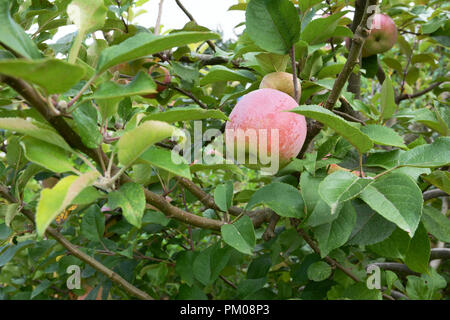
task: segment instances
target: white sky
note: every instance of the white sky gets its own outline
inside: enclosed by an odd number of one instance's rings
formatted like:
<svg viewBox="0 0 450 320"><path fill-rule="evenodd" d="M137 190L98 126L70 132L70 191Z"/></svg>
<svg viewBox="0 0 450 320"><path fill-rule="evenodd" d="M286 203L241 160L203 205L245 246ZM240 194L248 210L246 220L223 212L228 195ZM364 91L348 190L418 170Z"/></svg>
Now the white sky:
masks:
<svg viewBox="0 0 450 320"><path fill-rule="evenodd" d="M199 25L204 26L214 31L220 30L224 33L223 40L233 39L237 38L235 32L242 32L243 27L234 30L234 27L245 20L245 11L227 11L230 6L238 3L238 0L180 0L184 6L192 15ZM164 0L161 23L162 27L162 32L172 29L178 29L183 27L189 20L182 10L177 5L175 0ZM147 12L135 18L135 23L147 27L153 27L155 26L158 13L158 9L160 0L151 0L139 8L144 8Z"/></svg>

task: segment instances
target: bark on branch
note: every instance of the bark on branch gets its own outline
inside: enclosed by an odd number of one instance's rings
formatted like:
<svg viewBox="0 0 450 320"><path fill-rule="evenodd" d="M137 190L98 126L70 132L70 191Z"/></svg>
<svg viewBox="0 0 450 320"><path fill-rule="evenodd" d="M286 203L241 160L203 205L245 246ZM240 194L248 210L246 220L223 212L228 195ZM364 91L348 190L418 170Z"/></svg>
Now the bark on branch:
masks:
<svg viewBox="0 0 450 320"><path fill-rule="evenodd" d="M437 82L422 90L412 94L403 94L395 98L397 104L403 100L408 99L413 99L423 95L431 91L438 86L444 82Z"/></svg>
<svg viewBox="0 0 450 320"><path fill-rule="evenodd" d="M325 104L325 108L331 110L334 106L338 99L344 86L347 82L355 66L359 61L360 56L362 47L366 39L369 34L369 30L367 28L367 22L369 17L369 13L367 11L368 6L377 4L376 0L367 1L363 11L361 20L356 29L353 38L347 60L345 64L343 69L334 83L332 90Z"/></svg>
<svg viewBox="0 0 450 320"><path fill-rule="evenodd" d="M47 235L53 238L63 246L68 251L73 255L86 263L96 270L108 277L112 281L120 286L131 295L143 300L154 300L151 296L133 285L124 279L118 274L105 266L92 257L80 250L57 231L49 226L46 231ZM5 199L12 203L17 203L16 199L10 195L9 191L5 186L0 186L0 195ZM28 209L22 208L21 211L29 220L35 223L34 213Z"/></svg>

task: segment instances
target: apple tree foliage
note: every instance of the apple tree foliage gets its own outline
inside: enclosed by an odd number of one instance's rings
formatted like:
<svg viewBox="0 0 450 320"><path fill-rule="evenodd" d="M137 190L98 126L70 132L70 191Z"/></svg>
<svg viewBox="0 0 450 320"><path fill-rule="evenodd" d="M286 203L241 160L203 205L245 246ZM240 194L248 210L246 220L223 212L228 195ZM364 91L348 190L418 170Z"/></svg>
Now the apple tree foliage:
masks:
<svg viewBox="0 0 450 320"><path fill-rule="evenodd" d="M363 14L366 1L239 0L229 10L245 10L245 21L236 27L237 39L224 41L219 34L191 21L179 30L156 30L134 24L146 1L80 0L0 0L0 299L74 299L88 292L87 299L146 299L448 299L450 275L450 225L448 208L450 149L449 66L449 3L445 1L387 0L378 3L381 12L392 17L398 28L399 38L393 49L357 62L331 110L323 106L347 62L348 51L343 40L357 32L351 17ZM293 66L301 81L301 98L295 112L308 117L308 140L299 156L273 176L237 165L173 161L169 150L175 146L170 137L185 128L194 136L194 121L201 121L203 129L222 129L238 98L258 88L262 76L275 71L293 72ZM157 82L144 70L156 64L166 67L173 77L166 89L157 93ZM80 268L81 288L67 288L68 267L76 265ZM132 66L134 61L143 61L143 67L127 77L119 66ZM71 24L72 31L62 37L58 31ZM345 169L327 173L327 167L336 164ZM156 92L154 100L142 97ZM207 149L209 142L205 141L199 151ZM44 187L51 180L55 186Z"/></svg>

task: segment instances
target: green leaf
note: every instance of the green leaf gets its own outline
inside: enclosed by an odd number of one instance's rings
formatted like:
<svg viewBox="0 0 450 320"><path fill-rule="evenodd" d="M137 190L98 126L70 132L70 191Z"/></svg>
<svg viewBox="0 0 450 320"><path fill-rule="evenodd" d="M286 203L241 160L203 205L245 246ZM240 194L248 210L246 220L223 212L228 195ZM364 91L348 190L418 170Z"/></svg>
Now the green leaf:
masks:
<svg viewBox="0 0 450 320"><path fill-rule="evenodd" d="M209 110L203 109L197 106L188 106L184 107L177 107L171 108L163 112L153 113L146 116L141 121L151 120L164 121L170 123L181 121L201 120L206 119L213 119L228 120L228 117L224 113L219 110Z"/></svg>
<svg viewBox="0 0 450 320"><path fill-rule="evenodd" d="M329 264L323 261L318 261L314 263L313 263L308 267L307 272L308 278L313 281L319 282L328 279L331 274L332 270Z"/></svg>
<svg viewBox="0 0 450 320"><path fill-rule="evenodd" d="M404 165L415 167L427 167L431 168L444 166L450 164L450 137L439 137L431 144L424 145L418 146L401 154L399 158L399 164Z"/></svg>
<svg viewBox="0 0 450 320"><path fill-rule="evenodd" d="M377 152L370 154L365 164L366 166L371 167L380 167L386 169L390 169L398 165L398 161L400 154L404 152L405 151L399 150L394 150L390 151L385 151Z"/></svg>
<svg viewBox="0 0 450 320"><path fill-rule="evenodd" d="M371 245L382 241L389 237L396 228L395 224L387 220L370 208L369 206L359 199L354 199L353 204L357 214L356 223L347 243L349 245Z"/></svg>
<svg viewBox="0 0 450 320"><path fill-rule="evenodd" d="M408 250L405 257L405 263L411 270L416 272L423 273L427 272L430 255L430 241L426 230L422 224L419 225L413 237L410 242Z"/></svg>
<svg viewBox="0 0 450 320"><path fill-rule="evenodd" d="M371 139L357 128L352 125L344 119L336 115L330 111L320 106L316 105L303 105L292 109L288 112L292 112L306 116L314 119L333 129L352 144L360 153L364 153L370 150L373 146Z"/></svg>
<svg viewBox="0 0 450 320"><path fill-rule="evenodd" d="M305 171L301 175L300 182L301 192L305 203L307 215L307 219L306 224L312 227L318 226L327 223L329 223L337 218L339 214L331 214L331 208L320 196L318 190L320 184L323 180L323 177L316 176L312 176L309 172Z"/></svg>
<svg viewBox="0 0 450 320"><path fill-rule="evenodd" d="M14 218L19 212L18 207L19 209L19 205L16 203L12 203L14 204L4 205L0 206L0 217L4 217L4 221L6 226L9 227L11 227L11 223Z"/></svg>
<svg viewBox="0 0 450 320"><path fill-rule="evenodd" d="M86 99L104 100L105 99L116 99L123 98L131 96L149 94L153 93L157 93L156 85L152 78L146 73L142 71L140 71L133 80L129 83L125 85L121 85L113 81L103 82L99 87L94 93L94 94L85 98Z"/></svg>
<svg viewBox="0 0 450 320"><path fill-rule="evenodd" d="M377 55L373 55L371 56L362 58L362 64L361 68L365 70L364 76L367 78L373 78L375 77L378 70L378 57Z"/></svg>
<svg viewBox="0 0 450 320"><path fill-rule="evenodd" d="M433 185L449 194L450 194L450 172L447 171L443 171L437 170L427 175L422 175L422 179L428 182Z"/></svg>
<svg viewBox="0 0 450 320"><path fill-rule="evenodd" d="M272 265L270 255L266 254L264 255L259 257L253 260L252 261L249 266L247 270L247 279L257 279L265 277L269 271Z"/></svg>
<svg viewBox="0 0 450 320"><path fill-rule="evenodd" d="M372 209L376 211L388 220L394 223L399 227L409 233L412 238L417 228L421 217L422 211L423 200L421 191L415 182L407 175L400 173L392 173L381 177L374 182L365 189L360 196L362 200L368 204Z"/></svg>
<svg viewBox="0 0 450 320"><path fill-rule="evenodd" d="M273 53L261 52L254 55L258 64L262 69L265 74L272 72L282 72L286 70L287 65L289 61L289 55L281 55Z"/></svg>
<svg viewBox="0 0 450 320"><path fill-rule="evenodd" d="M221 210L225 212L229 209L232 204L233 198L233 182L228 180L225 184L221 184L217 186L214 192L214 199L216 203Z"/></svg>
<svg viewBox="0 0 450 320"><path fill-rule="evenodd" d="M20 143L24 151L25 157L30 161L40 165L41 166L52 171L60 173L65 172L72 171L73 167L69 157L67 151L59 147L54 145L29 136L22 138Z"/></svg>
<svg viewBox="0 0 450 320"><path fill-rule="evenodd" d="M373 180L369 179L362 179L347 171L336 171L329 175L320 183L318 191L323 200L331 207L331 214L335 213L339 203L350 200L358 196Z"/></svg>
<svg viewBox="0 0 450 320"><path fill-rule="evenodd" d="M150 147L157 142L172 136L178 129L164 122L156 121L145 121L137 127L124 133L117 144L118 150L118 157L121 164L125 166L129 166L134 162Z"/></svg>
<svg viewBox="0 0 450 320"><path fill-rule="evenodd" d="M239 220L232 224L226 224L221 227L221 232L224 242L242 253L251 255L254 247L256 243L255 233L251 219L247 215L243 215Z"/></svg>
<svg viewBox="0 0 450 320"><path fill-rule="evenodd" d="M79 176L68 176L62 179L51 189L46 188L42 190L40 199L37 207L36 218L35 217L37 231L39 236L42 237L45 231L52 221L69 205L70 205L77 195L85 188L93 184L99 176L99 173L95 171L91 171Z"/></svg>
<svg viewBox="0 0 450 320"><path fill-rule="evenodd" d="M122 211L123 215L129 223L139 228L141 227L142 219L144 213L146 201L145 198L145 194L143 188L138 184L129 182L121 186L119 190L108 193L108 206L112 209L119 207L123 210Z"/></svg>
<svg viewBox="0 0 450 320"><path fill-rule="evenodd" d="M181 279L189 285L192 285L194 282L194 270L192 266L193 266L195 257L196 257L196 253L192 251L181 251L177 256L175 268L175 272L179 275Z"/></svg>
<svg viewBox="0 0 450 320"><path fill-rule="evenodd" d="M102 51L100 55L97 67L97 73L100 73L113 66L124 62L134 60L138 58L156 53L176 47L181 47L187 44L220 38L219 34L208 32L179 32L161 36L157 36L152 33L141 32L117 45L108 48Z"/></svg>
<svg viewBox="0 0 450 320"><path fill-rule="evenodd" d="M200 83L201 86L217 82L224 81L238 81L242 83L253 82L257 80L251 71L245 70L233 70L221 65L217 65L210 68L208 72L205 76L201 78Z"/></svg>
<svg viewBox="0 0 450 320"><path fill-rule="evenodd" d="M345 290L342 295L344 299L357 300L382 300L382 294L381 290L374 289L370 289L368 288L366 283L362 282L358 282L351 285L345 288Z"/></svg>
<svg viewBox="0 0 450 320"><path fill-rule="evenodd" d="M208 296L204 293L202 289L195 285L191 286L191 287L184 284L183 283L180 287L178 294L176 297L177 300L208 300Z"/></svg>
<svg viewBox="0 0 450 320"><path fill-rule="evenodd" d="M391 118L396 110L397 107L395 101L395 95L393 85L391 79L387 76L385 80L382 85L380 96L380 119L387 119Z"/></svg>
<svg viewBox="0 0 450 320"><path fill-rule="evenodd" d="M403 69L400 62L396 59L392 58L384 57L382 60L387 66L393 69L399 73L400 74L404 73L403 72Z"/></svg>
<svg viewBox="0 0 450 320"><path fill-rule="evenodd" d="M38 59L42 57L41 53L34 42L25 32L19 24L17 24L10 14L10 7L12 2L8 0L0 0L0 43L5 45L21 56L32 59Z"/></svg>
<svg viewBox="0 0 450 320"><path fill-rule="evenodd" d="M422 221L427 231L435 237L441 241L445 242L450 243L450 220L443 214L438 210L432 207L426 206L423 211L424 213L422 217Z"/></svg>
<svg viewBox="0 0 450 320"><path fill-rule="evenodd" d="M203 284L207 285L214 282L218 278L221 271L223 270L230 259L232 249L227 246L224 248L220 248L220 242L200 252L195 259L193 265L192 265L195 278Z"/></svg>
<svg viewBox="0 0 450 320"><path fill-rule="evenodd" d="M370 139L375 143L379 145L395 146L401 148L406 148L406 145L404 144L403 137L401 136L393 129L382 125L370 124L371 125L362 126L361 129L362 132L369 136Z"/></svg>
<svg viewBox="0 0 450 320"><path fill-rule="evenodd" d="M210 281L211 277L211 248L207 248L209 249L203 250L196 256L196 257L192 266L193 270L194 277L201 283L206 286Z"/></svg>
<svg viewBox="0 0 450 320"><path fill-rule="evenodd" d="M86 70L78 65L74 65L58 59L46 58L47 59L29 60L22 59L4 60L0 60L0 73L25 80L34 84L41 86L49 94L63 93L70 89L82 79Z"/></svg>
<svg viewBox="0 0 450 320"><path fill-rule="evenodd" d="M299 40L300 34L300 21L299 16L295 7L289 0L253 0L248 3L246 11L246 31L249 36L255 43L258 46L265 50L273 53L284 54L288 53L292 46Z"/></svg>
<svg viewBox="0 0 450 320"><path fill-rule="evenodd" d="M252 196L245 209L246 210L250 210L257 205L265 205L272 209L280 216L285 217L300 218L304 216L304 202L299 190L288 184L278 182L274 182L257 190Z"/></svg>
<svg viewBox="0 0 450 320"><path fill-rule="evenodd" d="M339 74L342 70L345 64L341 63L339 64L334 64L326 66L320 70L320 71L317 76L318 79L329 78L327 77L335 78L337 74Z"/></svg>
<svg viewBox="0 0 450 320"><path fill-rule="evenodd" d="M438 292L438 290L446 288L447 282L444 277L439 274L436 270L429 268L429 274L422 274L420 278L416 276L407 276L406 293L410 299L415 300L436 300L441 299L441 295Z"/></svg>
<svg viewBox="0 0 450 320"><path fill-rule="evenodd" d="M98 205L94 204L87 209L84 213L83 217L81 221L81 235L87 239L91 241L101 241L105 230L105 218Z"/></svg>
<svg viewBox="0 0 450 320"><path fill-rule="evenodd" d="M225 172L229 172L242 176L244 175L243 171L236 165L234 164L230 164L224 163L222 164L194 164L190 165L190 169L191 173L193 173L201 171L207 171L205 172L221 170Z"/></svg>
<svg viewBox="0 0 450 320"><path fill-rule="evenodd" d="M76 26L80 34L85 34L97 30L104 25L107 12L107 9L104 5L104 0L72 0L67 9L67 13L70 19Z"/></svg>
<svg viewBox="0 0 450 320"><path fill-rule="evenodd" d="M178 176L184 177L191 180L191 175L189 166L186 160L177 153L170 150L165 149L152 146L145 151L139 158L139 162L143 162L167 171L174 174Z"/></svg>
<svg viewBox="0 0 450 320"><path fill-rule="evenodd" d="M51 282L47 279L44 279L41 283L34 288L30 297L30 299L32 299L37 296L43 292L51 286Z"/></svg>
<svg viewBox="0 0 450 320"><path fill-rule="evenodd" d="M96 101L99 107L99 110L101 117L103 123L107 121L108 119L116 114L118 110L119 104L122 99L122 98L118 97L120 98L104 99L100 99Z"/></svg>
<svg viewBox="0 0 450 320"><path fill-rule="evenodd" d="M34 241L31 240L27 240L19 243L15 245L10 246L0 254L0 267L2 267L6 264L20 251L24 249L34 245Z"/></svg>
<svg viewBox="0 0 450 320"><path fill-rule="evenodd" d="M400 259L404 260L411 239L406 232L398 228L396 228L389 237L381 242L374 244L369 246L369 249L374 252L383 257L387 258Z"/></svg>
<svg viewBox="0 0 450 320"><path fill-rule="evenodd" d="M81 205L85 205L90 204L97 200L99 198L103 196L103 193L102 193L94 187L93 186L89 186L84 189L76 196L72 202L72 204Z"/></svg>
<svg viewBox="0 0 450 320"><path fill-rule="evenodd" d="M336 219L329 223L324 224L314 228L313 230L315 235L317 239L320 252L322 258L326 256L333 250L340 247L346 243L350 236L355 225L356 221L356 215L355 210L350 202L345 202Z"/></svg>
<svg viewBox="0 0 450 320"><path fill-rule="evenodd" d="M335 31L338 24L338 20L348 12L344 11L332 15L325 18L316 19L308 23L301 33L300 39L310 44L310 45L322 43L331 37Z"/></svg>
<svg viewBox="0 0 450 320"><path fill-rule="evenodd" d="M98 114L96 109L90 101L86 101L77 106L75 110L72 113L77 133L79 134L82 140L83 144L89 148L97 148L104 139L99 131L98 124Z"/></svg>
<svg viewBox="0 0 450 320"><path fill-rule="evenodd" d="M302 1L298 1L298 5L300 9L302 14L305 15L308 10L317 4L321 2L321 0L304 0Z"/></svg>
<svg viewBox="0 0 450 320"><path fill-rule="evenodd" d="M73 151L70 147L65 141L53 128L38 122L31 120L27 120L20 118L0 118L0 128L3 129L8 130L27 135L60 147L68 151Z"/></svg>

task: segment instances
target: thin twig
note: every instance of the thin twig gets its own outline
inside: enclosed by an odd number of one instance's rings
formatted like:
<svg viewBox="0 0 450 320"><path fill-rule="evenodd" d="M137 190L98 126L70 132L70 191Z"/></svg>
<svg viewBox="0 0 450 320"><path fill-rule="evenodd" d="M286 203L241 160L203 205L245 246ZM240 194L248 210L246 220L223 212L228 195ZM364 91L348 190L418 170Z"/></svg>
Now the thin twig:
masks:
<svg viewBox="0 0 450 320"><path fill-rule="evenodd" d="M161 85L166 86L183 94L184 95L188 96L190 98L195 102L202 108L204 109L208 109L208 106L206 105L189 92L178 87L172 84L165 84L156 80L154 80L155 83Z"/></svg>
<svg viewBox="0 0 450 320"><path fill-rule="evenodd" d="M329 110L333 108L339 97L343 88L359 59L362 47L366 39L369 34L369 30L367 28L367 21L369 17L367 10L368 5L376 5L378 1L376 0L369 0L366 4L361 21L356 29L351 45L347 60L343 68L335 82L328 98L325 104L325 108Z"/></svg>
<svg viewBox="0 0 450 320"><path fill-rule="evenodd" d="M153 298L124 279L120 275L106 267L95 259L80 250L73 244L58 232L54 229L49 227L46 231L46 234L52 237L74 256L83 261L122 287L130 294L144 300L153 300ZM0 193L4 198L13 203L17 202L15 198L10 195L8 190L5 186L0 186ZM31 221L34 223L35 221L34 213L27 209L22 208L21 212Z"/></svg>
<svg viewBox="0 0 450 320"><path fill-rule="evenodd" d="M450 196L444 191L439 189L431 189L433 190L428 190L423 193L423 198L425 201L428 200L435 198L446 196Z"/></svg>
<svg viewBox="0 0 450 320"><path fill-rule="evenodd" d="M160 0L158 11L158 14L155 27L154 32L155 35L159 35L159 32L161 20L162 14L163 4L164 0Z"/></svg>
<svg viewBox="0 0 450 320"><path fill-rule="evenodd" d="M183 5L179 0L175 0L178 6L185 14L189 19L191 21L195 23L196 24L198 24L192 15ZM207 40L207 42L209 46L212 50L214 52L216 51L215 46L213 42L209 40Z"/></svg>
<svg viewBox="0 0 450 320"><path fill-rule="evenodd" d="M68 102L67 106L68 110L74 103L78 101L78 100L83 94L98 77L98 74L96 74L89 79L82 88L72 100ZM71 110L69 111L72 112L75 110L75 109Z"/></svg>
<svg viewBox="0 0 450 320"><path fill-rule="evenodd" d="M417 97L421 96L431 91L438 86L444 82L437 82L422 90L412 94L403 94L397 97L396 98L396 103L398 103L403 100L408 99L413 99Z"/></svg>

